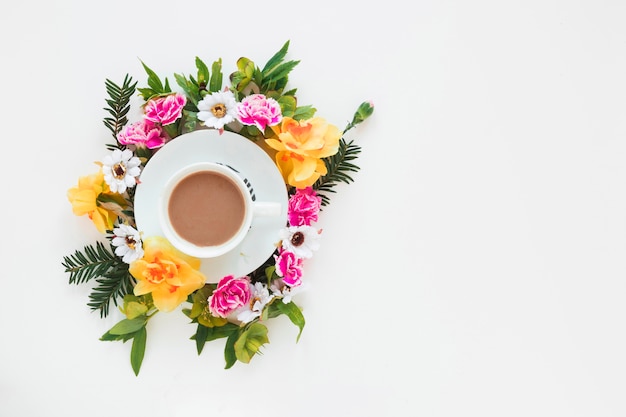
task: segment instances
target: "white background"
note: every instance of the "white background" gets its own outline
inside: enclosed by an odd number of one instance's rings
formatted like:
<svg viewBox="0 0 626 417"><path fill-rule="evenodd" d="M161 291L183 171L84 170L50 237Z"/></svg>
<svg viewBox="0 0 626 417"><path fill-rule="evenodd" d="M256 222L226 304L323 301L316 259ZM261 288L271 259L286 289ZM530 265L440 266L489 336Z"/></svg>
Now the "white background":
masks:
<svg viewBox="0 0 626 417"><path fill-rule="evenodd" d="M626 252L626 3L619 1L494 1L276 2L73 1L7 2L0 13L2 186L0 260L0 415L9 417L142 415L159 416L626 416L625 256ZM324 228L322 246L305 268L309 290L298 298L308 322L299 343L295 343L297 330L286 318L270 322L270 344L251 363L224 370L223 342L208 343L200 357L189 337L195 329L181 313L159 314L149 324L148 345L140 376L134 377L129 362L130 344L97 340L122 316L115 311L104 321L86 307L89 287L68 285L61 258L101 238L87 218L73 216L65 191L93 170L111 136L102 123L106 77L120 83L126 73L146 85L140 58L161 76L195 73L195 56L209 63L222 57L225 75L234 70L237 57L246 56L261 65L289 39L289 59L302 60L289 78L302 104L314 104L320 116L343 128L361 101L372 100L377 108L371 119L346 135L363 147L355 184L339 188L318 224Z"/></svg>

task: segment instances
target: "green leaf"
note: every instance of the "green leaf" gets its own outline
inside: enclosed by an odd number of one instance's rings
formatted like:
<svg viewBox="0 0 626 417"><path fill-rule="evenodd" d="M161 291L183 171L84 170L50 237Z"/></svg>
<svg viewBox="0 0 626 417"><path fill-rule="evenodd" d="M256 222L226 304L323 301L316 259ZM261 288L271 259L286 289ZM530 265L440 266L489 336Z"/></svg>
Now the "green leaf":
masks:
<svg viewBox="0 0 626 417"><path fill-rule="evenodd" d="M198 318L204 309L204 305L199 302L195 302L197 303L193 303L192 307L189 311L188 317L192 319Z"/></svg>
<svg viewBox="0 0 626 417"><path fill-rule="evenodd" d="M297 106L297 102L295 97L291 96L281 96L277 101L280 105L283 117L292 117L294 114Z"/></svg>
<svg viewBox="0 0 626 417"><path fill-rule="evenodd" d="M241 57L237 62L238 71L231 74L230 79L234 89L239 92L243 91L247 85L251 82L254 76L255 70L255 66L254 62L247 58Z"/></svg>
<svg viewBox="0 0 626 417"><path fill-rule="evenodd" d="M195 337L196 346L198 355L200 355L207 340L208 333L210 329L202 325L198 325L197 328L196 332Z"/></svg>
<svg viewBox="0 0 626 417"><path fill-rule="evenodd" d="M143 98L146 101L150 99L152 97L158 95L158 93L152 89L150 88L137 88L137 90Z"/></svg>
<svg viewBox="0 0 626 417"><path fill-rule="evenodd" d="M125 341L124 339L129 335L114 335L107 331L107 332L100 337L100 340L103 341L116 341L121 340Z"/></svg>
<svg viewBox="0 0 626 417"><path fill-rule="evenodd" d="M225 346L224 353L226 365L225 364L225 369L229 369L236 363L237 359L234 346L238 338L238 332L234 332L229 335L226 341Z"/></svg>
<svg viewBox="0 0 626 417"><path fill-rule="evenodd" d="M260 351L261 346L270 342L267 336L268 330L266 326L257 322L251 324L245 331L241 333L234 345L235 355L238 360L244 363L249 363L253 356Z"/></svg>
<svg viewBox="0 0 626 417"><path fill-rule="evenodd" d="M292 71L294 67L298 65L300 61L289 61L284 63L273 69L268 73L263 73L263 85L271 88L272 84L278 83L282 80L287 80L288 74Z"/></svg>
<svg viewBox="0 0 626 417"><path fill-rule="evenodd" d="M142 66L148 75L148 79L147 81L148 85L156 94L160 94L166 92L165 88L158 75L151 69L142 61L141 62Z"/></svg>
<svg viewBox="0 0 626 417"><path fill-rule="evenodd" d="M146 344L147 334L146 328L144 326L138 330L133 339L130 358L132 368L136 376L138 375L144 358Z"/></svg>
<svg viewBox="0 0 626 417"><path fill-rule="evenodd" d="M125 312L127 319L131 320L146 314L148 310L148 308L145 304L137 302L130 302L125 305Z"/></svg>
<svg viewBox="0 0 626 417"><path fill-rule="evenodd" d="M197 71L197 81L198 85L205 84L206 86L209 82L210 76L209 70L206 64L198 57L197 56L195 60Z"/></svg>
<svg viewBox="0 0 626 417"><path fill-rule="evenodd" d="M266 277L268 282L272 282L270 281L274 278L276 267L275 265L271 265L267 267L266 267L264 271L265 273L265 277Z"/></svg>
<svg viewBox="0 0 626 417"><path fill-rule="evenodd" d="M283 61L288 51L290 41L288 40L275 55L270 58L264 67L262 71L263 75L269 73L279 64Z"/></svg>
<svg viewBox="0 0 626 417"><path fill-rule="evenodd" d="M110 334L115 335L121 335L133 333L139 330L145 326L147 322L147 316L142 316L132 319L124 319L119 322L112 327L109 331Z"/></svg>
<svg viewBox="0 0 626 417"><path fill-rule="evenodd" d="M178 74L174 74L175 81L181 88L187 97L190 98L194 105L197 105L197 103L199 96L197 88L182 75Z"/></svg>
<svg viewBox="0 0 626 417"><path fill-rule="evenodd" d="M284 304L281 299L280 302L276 303L278 310L285 314L289 318L291 322L299 328L299 332L296 341L298 341L302 333L303 329L305 325L305 319L299 307L295 303L291 302Z"/></svg>
<svg viewBox="0 0 626 417"><path fill-rule="evenodd" d="M213 63L212 68L212 74L210 79L209 90L211 92L219 92L222 88L222 82L223 77L222 72L222 60L220 59Z"/></svg>
<svg viewBox="0 0 626 417"><path fill-rule="evenodd" d="M317 110L313 107L309 105L305 106L301 106L296 108L293 114L292 118L296 120L305 120L313 118Z"/></svg>

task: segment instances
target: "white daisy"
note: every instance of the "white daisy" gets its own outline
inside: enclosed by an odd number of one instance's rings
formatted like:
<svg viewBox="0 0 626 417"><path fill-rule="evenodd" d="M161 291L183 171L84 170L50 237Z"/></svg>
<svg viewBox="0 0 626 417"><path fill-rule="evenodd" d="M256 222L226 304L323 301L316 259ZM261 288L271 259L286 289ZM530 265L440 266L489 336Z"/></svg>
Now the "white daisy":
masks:
<svg viewBox="0 0 626 417"><path fill-rule="evenodd" d="M258 282L254 284L252 291L252 296L247 308L238 313L237 319L243 323L247 323L260 316L265 306L274 298L274 294L270 294L266 285Z"/></svg>
<svg viewBox="0 0 626 417"><path fill-rule="evenodd" d="M276 297L282 298L283 303L287 304L291 301L293 296L301 292L306 288L305 284L293 288L281 283L277 285L276 282L271 287L273 295Z"/></svg>
<svg viewBox="0 0 626 417"><path fill-rule="evenodd" d="M122 261L129 264L138 259L142 258L144 254L140 233L132 227L124 224L121 224L113 230L114 236L111 242L113 246L116 246L115 253L116 255L122 257Z"/></svg>
<svg viewBox="0 0 626 417"><path fill-rule="evenodd" d="M202 121L205 126L217 129L222 129L227 124L236 120L237 115L236 104L236 100L234 94L228 90L221 92L215 92L204 97L197 105L199 111L197 115L197 118Z"/></svg>
<svg viewBox="0 0 626 417"><path fill-rule="evenodd" d="M318 231L315 227L303 225L301 226L291 226L281 230L280 235L282 242L282 247L287 250L293 253L298 257L306 259L312 257L313 251L318 249L320 244L319 240L321 231Z"/></svg>
<svg viewBox="0 0 626 417"><path fill-rule="evenodd" d="M111 154L104 157L101 162L105 181L109 186L112 192L117 193L124 193L127 188L131 188L135 186L137 182L136 178L140 173L140 159L133 155L132 151L128 149L123 150L115 149Z"/></svg>

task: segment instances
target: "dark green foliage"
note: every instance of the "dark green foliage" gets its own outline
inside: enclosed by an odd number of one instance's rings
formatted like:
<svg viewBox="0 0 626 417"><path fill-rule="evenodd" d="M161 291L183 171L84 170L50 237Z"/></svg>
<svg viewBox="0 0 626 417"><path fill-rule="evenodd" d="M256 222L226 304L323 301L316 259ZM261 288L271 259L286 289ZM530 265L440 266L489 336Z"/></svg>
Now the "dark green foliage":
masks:
<svg viewBox="0 0 626 417"><path fill-rule="evenodd" d="M107 144L106 147L110 150L118 148L117 141L117 136L122 129L128 122L127 115L130 109L129 101L131 97L135 92L136 82L133 83L132 77L127 74L125 77L121 87L106 78L105 85L109 98L105 100L108 106L103 109L108 112L110 116L104 118L103 122L107 128L111 131L112 135L115 139L115 144Z"/></svg>
<svg viewBox="0 0 626 417"><path fill-rule="evenodd" d="M92 245L85 246L83 253L77 250L73 255L65 256L62 265L66 268L65 271L70 273L69 284L81 284L87 282L92 279L104 275L108 270L116 265L119 261L115 255L107 250L102 242L97 242L95 247Z"/></svg>
<svg viewBox="0 0 626 417"><path fill-rule="evenodd" d="M361 169L352 162L357 159L358 155L361 151L361 147L352 143L353 141L347 142L342 138L339 144L339 149L336 154L324 159L327 170L327 174L320 178L313 186L322 200L322 206L327 206L330 202L329 193L335 193L334 187L340 183L344 183L348 184L354 181L350 174L356 172Z"/></svg>
<svg viewBox="0 0 626 417"><path fill-rule="evenodd" d="M118 304L118 299L122 299L127 294L132 294L134 285L132 276L128 271L128 265L124 263L120 263L115 267L103 276L95 280L98 284L89 295L89 301L87 305L93 310L99 310L101 317L107 317L111 300L116 307Z"/></svg>
<svg viewBox="0 0 626 417"><path fill-rule="evenodd" d="M70 272L69 284L81 284L94 280L97 284L90 295L88 306L93 310L99 310L101 317L107 317L111 300L117 306L117 300L132 292L133 286L133 279L128 270L128 264L122 262L113 252L108 250L102 242L97 242L95 246L87 244L82 252L77 250L73 255L65 256L62 264L65 268L65 272Z"/></svg>
<svg viewBox="0 0 626 417"><path fill-rule="evenodd" d="M165 95L172 92L169 81L166 77L163 82L162 82L158 75L150 68L146 64L142 62L143 67L148 76L148 88L139 88L138 90L143 98L146 102L152 98L161 95Z"/></svg>

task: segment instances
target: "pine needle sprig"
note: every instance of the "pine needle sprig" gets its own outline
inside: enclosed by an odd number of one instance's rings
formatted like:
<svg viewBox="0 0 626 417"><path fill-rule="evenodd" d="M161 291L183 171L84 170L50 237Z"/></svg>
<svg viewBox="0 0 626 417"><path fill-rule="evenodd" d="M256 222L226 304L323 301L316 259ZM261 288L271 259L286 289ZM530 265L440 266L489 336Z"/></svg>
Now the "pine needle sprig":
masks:
<svg viewBox="0 0 626 417"><path fill-rule="evenodd" d="M86 245L83 251L76 250L74 254L69 256L64 256L62 265L66 268L64 271L70 273L69 284L80 284L85 283L95 278L106 275L108 271L115 267L121 261L113 253L106 249L105 245L101 242L97 242L95 247L92 245Z"/></svg>
<svg viewBox="0 0 626 417"><path fill-rule="evenodd" d="M108 112L110 116L105 117L103 121L105 125L111 132L115 140L115 144L107 144L106 147L110 150L119 149L120 147L117 143L117 136L125 125L128 123L127 115L130 109L129 101L131 97L135 92L135 88L138 82L133 82L132 77L127 74L125 77L121 87L110 80L106 78L105 85L109 98L105 100L108 106L103 109Z"/></svg>
<svg viewBox="0 0 626 417"><path fill-rule="evenodd" d="M344 183L348 184L355 181L350 174L358 172L360 168L354 163L362 149L361 147L353 143L353 141L347 142L342 138L339 143L339 149L337 153L323 160L327 169L327 174L319 178L313 186L322 200L321 201L322 206L327 206L330 202L330 198L328 194L337 192L333 188L340 183Z"/></svg>
<svg viewBox="0 0 626 417"><path fill-rule="evenodd" d="M113 302L115 306L118 306L118 299L123 301L124 295L133 294L134 280L128 269L128 264L122 263L118 263L115 267L103 276L96 279L97 285L92 291L89 296L89 301L87 305L93 310L98 310L100 313L100 317L106 317L109 312L110 303Z"/></svg>
<svg viewBox="0 0 626 417"><path fill-rule="evenodd" d="M128 270L128 265L106 248L102 242L98 242L94 245L86 245L82 251L76 251L73 255L65 256L62 265L66 268L65 272L70 273L69 284L82 284L93 280L98 284L89 296L88 306L93 310L100 310L100 317L106 317L109 311L109 307L111 300L117 307L117 301L133 291L134 281Z"/></svg>

